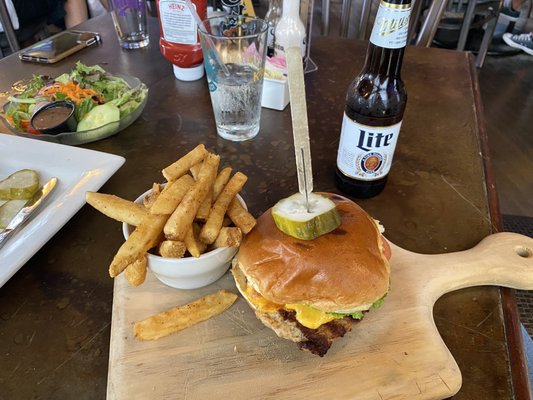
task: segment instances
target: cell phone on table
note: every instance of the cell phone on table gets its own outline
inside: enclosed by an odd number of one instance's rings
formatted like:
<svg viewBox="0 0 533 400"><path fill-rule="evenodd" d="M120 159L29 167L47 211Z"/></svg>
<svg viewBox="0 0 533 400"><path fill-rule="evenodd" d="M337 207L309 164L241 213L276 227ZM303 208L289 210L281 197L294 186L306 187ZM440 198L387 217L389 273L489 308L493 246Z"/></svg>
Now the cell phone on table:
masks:
<svg viewBox="0 0 533 400"><path fill-rule="evenodd" d="M83 31L67 30L54 35L39 42L23 50L19 54L19 58L23 61L51 64L57 62L82 49L100 42L100 35L95 32L87 32Z"/></svg>

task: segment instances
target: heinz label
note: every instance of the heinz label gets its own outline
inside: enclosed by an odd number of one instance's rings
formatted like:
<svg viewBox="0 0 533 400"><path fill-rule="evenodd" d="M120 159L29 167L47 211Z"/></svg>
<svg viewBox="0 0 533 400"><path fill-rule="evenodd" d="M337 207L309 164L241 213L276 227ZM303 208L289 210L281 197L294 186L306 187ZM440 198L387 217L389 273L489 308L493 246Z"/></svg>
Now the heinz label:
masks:
<svg viewBox="0 0 533 400"><path fill-rule="evenodd" d="M385 48L394 49L405 47L407 42L409 22L411 9L411 4L394 4L381 0L376 16L375 22L371 33L370 42L377 46Z"/></svg>
<svg viewBox="0 0 533 400"><path fill-rule="evenodd" d="M185 1L183 0L160 0L159 4L160 20L164 39L170 42L181 44L197 44L197 25ZM191 4L196 8L194 3Z"/></svg>
<svg viewBox="0 0 533 400"><path fill-rule="evenodd" d="M337 159L337 165L341 172L347 176L360 180L376 180L381 178L388 174L392 163L393 156L401 126L401 122L391 126L383 127L368 126L357 123L344 114L340 138L340 142Z"/></svg>

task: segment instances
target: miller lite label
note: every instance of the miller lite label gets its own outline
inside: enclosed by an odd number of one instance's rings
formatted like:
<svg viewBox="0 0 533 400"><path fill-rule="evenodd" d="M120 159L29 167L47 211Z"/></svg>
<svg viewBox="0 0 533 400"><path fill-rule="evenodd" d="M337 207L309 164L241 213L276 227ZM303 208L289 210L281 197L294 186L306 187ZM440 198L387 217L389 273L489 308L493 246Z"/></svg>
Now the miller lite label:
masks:
<svg viewBox="0 0 533 400"><path fill-rule="evenodd" d="M376 16L375 22L371 33L370 42L377 46L390 49L398 49L406 46L408 35L408 31L411 8L411 4L394 4L381 0Z"/></svg>
<svg viewBox="0 0 533 400"><path fill-rule="evenodd" d="M343 119L337 158L337 165L340 171L345 175L352 178L366 181L377 180L387 175L391 166L395 149L401 126L401 122L394 125L383 127L369 126L360 124L348 117L345 112Z"/></svg>

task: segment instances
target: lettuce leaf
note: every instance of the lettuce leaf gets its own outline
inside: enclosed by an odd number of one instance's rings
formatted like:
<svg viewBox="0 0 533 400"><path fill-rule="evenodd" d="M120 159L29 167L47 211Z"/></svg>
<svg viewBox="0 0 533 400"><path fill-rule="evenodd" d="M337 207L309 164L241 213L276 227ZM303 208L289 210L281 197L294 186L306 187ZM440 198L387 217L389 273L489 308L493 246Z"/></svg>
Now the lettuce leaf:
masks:
<svg viewBox="0 0 533 400"><path fill-rule="evenodd" d="M340 318L347 316L349 316L355 319L361 320L364 316L365 311L355 311L357 312L349 313L330 313ZM379 299L374 302L369 309L375 309L380 308L388 293L387 293Z"/></svg>

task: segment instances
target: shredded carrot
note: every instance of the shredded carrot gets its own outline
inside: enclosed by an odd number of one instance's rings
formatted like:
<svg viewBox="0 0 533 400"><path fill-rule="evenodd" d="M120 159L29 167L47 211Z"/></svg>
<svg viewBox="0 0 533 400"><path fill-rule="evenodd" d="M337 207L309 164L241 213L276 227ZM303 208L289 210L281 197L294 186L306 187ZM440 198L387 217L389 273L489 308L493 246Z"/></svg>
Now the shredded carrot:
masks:
<svg viewBox="0 0 533 400"><path fill-rule="evenodd" d="M15 126L14 120L12 116L10 115L5 114L1 114L1 115L11 126Z"/></svg>
<svg viewBox="0 0 533 400"><path fill-rule="evenodd" d="M42 94L46 96L50 96L55 98L55 94L59 92L64 94L72 101L76 104L81 103L86 97L92 98L92 100L95 104L102 103L105 101L100 94L92 89L82 88L75 82L70 81L66 83L55 82L53 85L43 88L41 91Z"/></svg>

